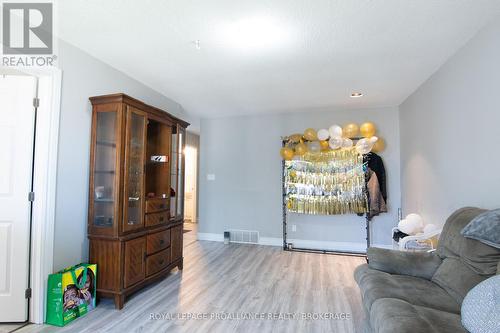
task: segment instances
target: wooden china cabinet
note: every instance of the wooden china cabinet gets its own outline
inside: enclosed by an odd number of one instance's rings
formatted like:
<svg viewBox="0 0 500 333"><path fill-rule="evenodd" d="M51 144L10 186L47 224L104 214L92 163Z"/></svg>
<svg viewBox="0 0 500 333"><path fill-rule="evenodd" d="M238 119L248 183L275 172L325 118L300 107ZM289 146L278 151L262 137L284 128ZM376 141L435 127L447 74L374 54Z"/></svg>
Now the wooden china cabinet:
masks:
<svg viewBox="0 0 500 333"><path fill-rule="evenodd" d="M98 264L97 290L99 297L114 297L115 308L122 309L126 296L142 288L147 284L166 276L174 267L183 268L183 211L185 130L189 124L163 111L123 94L115 94L89 98L93 106L92 121L89 194L88 235L90 246L89 262Z"/></svg>

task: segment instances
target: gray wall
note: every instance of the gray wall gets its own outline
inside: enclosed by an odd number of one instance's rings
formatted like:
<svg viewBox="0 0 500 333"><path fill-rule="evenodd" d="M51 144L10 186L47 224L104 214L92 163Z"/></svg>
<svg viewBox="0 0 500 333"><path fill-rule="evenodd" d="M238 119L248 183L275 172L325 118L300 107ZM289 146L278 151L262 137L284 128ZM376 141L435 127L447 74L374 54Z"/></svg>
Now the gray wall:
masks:
<svg viewBox="0 0 500 333"><path fill-rule="evenodd" d="M59 41L58 55L59 59L59 66L63 72L58 161L54 250L54 269L58 269L87 260L88 254L88 245L86 227L87 220L89 161L91 118L91 107L88 97L93 96L121 92L128 94L149 104L162 108L179 117L188 121L193 120L188 118L180 105L157 92L63 41Z"/></svg>
<svg viewBox="0 0 500 333"><path fill-rule="evenodd" d="M420 212L429 223L442 224L452 211L463 206L478 206L488 208L500 208L499 190L500 186L500 157L499 153L500 135L500 105L499 101L500 77L500 19L487 27L469 42L400 106L402 204L404 213Z"/></svg>
<svg viewBox="0 0 500 333"><path fill-rule="evenodd" d="M334 123L344 124L350 122L372 121L379 127L380 135L387 140L387 150L381 154L384 160L388 175L389 213L375 218L373 222L374 243L390 244L390 230L397 222L397 209L400 205L399 123L397 108L390 108L359 110L336 110L324 108L284 114L205 119L201 121L200 212L199 232L221 234L226 229L258 230L261 237L282 238L281 188L281 160L279 153L281 146L280 136L301 132L307 127L320 128L327 127ZM297 233L290 232L289 238L320 241L363 243L365 238L364 219L355 215L329 216L296 215L290 217L289 223L297 225ZM215 181L207 181L207 174L215 174Z"/></svg>

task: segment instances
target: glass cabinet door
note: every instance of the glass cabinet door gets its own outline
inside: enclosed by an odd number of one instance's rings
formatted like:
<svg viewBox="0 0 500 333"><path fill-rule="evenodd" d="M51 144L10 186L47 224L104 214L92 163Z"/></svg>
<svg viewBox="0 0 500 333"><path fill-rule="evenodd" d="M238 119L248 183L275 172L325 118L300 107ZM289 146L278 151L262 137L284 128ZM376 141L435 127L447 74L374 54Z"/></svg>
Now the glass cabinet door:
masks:
<svg viewBox="0 0 500 333"><path fill-rule="evenodd" d="M178 187L177 183L178 179L178 126L173 124L171 135L171 173L170 178L171 176L170 182L171 186L170 193L170 217L174 218L178 215L177 212Z"/></svg>
<svg viewBox="0 0 500 333"><path fill-rule="evenodd" d="M118 123L116 111L101 111L95 113L95 138L94 155L93 176L91 189L93 198L91 202L91 221L93 227L104 228L112 228L116 218L115 202L118 197L116 189L117 153L117 127Z"/></svg>
<svg viewBox="0 0 500 333"><path fill-rule="evenodd" d="M177 182L178 186L177 205L177 210L176 208L177 216L183 217L184 213L184 178L185 164L184 166L185 161L184 157L185 137L185 129L181 127L177 127L179 128L178 133L179 131L178 140L178 173Z"/></svg>
<svg viewBox="0 0 500 333"><path fill-rule="evenodd" d="M126 150L125 190L124 203L124 220L123 230L128 231L140 228L144 225L143 217L144 193L145 142L146 124L146 118L145 114L138 110L128 106L127 119Z"/></svg>
<svg viewBox="0 0 500 333"><path fill-rule="evenodd" d="M183 217L184 191L184 156L185 134L185 129L177 125L173 125L172 129L171 150L172 161L171 164L171 188L170 211L171 218Z"/></svg>
<svg viewBox="0 0 500 333"><path fill-rule="evenodd" d="M172 146L172 158L170 178L170 183L172 188L170 191L170 218L176 218L183 217L184 213L184 146L186 133L186 129L181 127L178 125L172 125L172 138L171 142Z"/></svg>

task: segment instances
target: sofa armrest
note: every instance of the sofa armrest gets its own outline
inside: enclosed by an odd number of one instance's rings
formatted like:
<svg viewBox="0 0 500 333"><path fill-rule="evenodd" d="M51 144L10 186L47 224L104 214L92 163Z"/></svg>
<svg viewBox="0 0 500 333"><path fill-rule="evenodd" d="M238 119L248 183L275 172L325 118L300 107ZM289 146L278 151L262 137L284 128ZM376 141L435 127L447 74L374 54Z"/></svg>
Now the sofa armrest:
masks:
<svg viewBox="0 0 500 333"><path fill-rule="evenodd" d="M430 280L442 262L441 258L436 253L418 252L406 252L372 247L368 249L367 255L370 268L387 272L393 274L406 275L423 278Z"/></svg>

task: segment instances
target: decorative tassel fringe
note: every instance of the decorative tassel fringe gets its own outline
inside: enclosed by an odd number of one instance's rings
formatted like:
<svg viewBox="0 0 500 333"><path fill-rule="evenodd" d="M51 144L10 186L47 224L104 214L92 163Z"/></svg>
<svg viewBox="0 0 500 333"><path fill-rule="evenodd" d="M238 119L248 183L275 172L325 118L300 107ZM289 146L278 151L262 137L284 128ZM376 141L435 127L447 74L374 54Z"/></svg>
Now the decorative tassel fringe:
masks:
<svg viewBox="0 0 500 333"><path fill-rule="evenodd" d="M285 162L285 179L286 199L288 211L297 213L321 215L329 215L366 213L368 205L365 187L365 173L366 167L363 163L363 156L358 153L354 147L332 151L314 153L310 152L297 159Z"/></svg>

